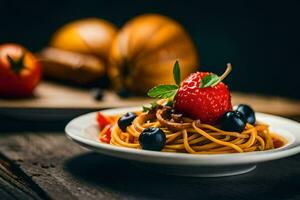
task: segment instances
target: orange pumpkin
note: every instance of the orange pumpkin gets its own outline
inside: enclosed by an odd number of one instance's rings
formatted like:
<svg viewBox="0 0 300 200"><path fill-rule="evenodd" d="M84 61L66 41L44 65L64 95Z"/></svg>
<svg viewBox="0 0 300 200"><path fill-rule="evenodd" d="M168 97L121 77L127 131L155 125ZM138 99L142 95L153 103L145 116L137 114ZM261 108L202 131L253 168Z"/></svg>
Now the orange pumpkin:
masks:
<svg viewBox="0 0 300 200"><path fill-rule="evenodd" d="M110 54L110 65L108 69L108 74L113 84L116 89L124 88L136 94L145 94L151 88L156 85L174 83L172 73L172 68L177 58L179 60L181 67L181 74L184 78L192 72L197 70L198 58L195 47L190 37L181 25L175 21L167 17L156 14L146 14L136 17L124 25L125 26L121 29L113 42Z"/></svg>
<svg viewBox="0 0 300 200"><path fill-rule="evenodd" d="M79 53L83 53L92 54L96 55L100 57L107 58L111 44L114 38L117 33L117 30L115 26L109 22L105 20L97 18L88 18L74 21L65 25L58 30L53 36L50 42L50 46L63 50L67 50Z"/></svg>

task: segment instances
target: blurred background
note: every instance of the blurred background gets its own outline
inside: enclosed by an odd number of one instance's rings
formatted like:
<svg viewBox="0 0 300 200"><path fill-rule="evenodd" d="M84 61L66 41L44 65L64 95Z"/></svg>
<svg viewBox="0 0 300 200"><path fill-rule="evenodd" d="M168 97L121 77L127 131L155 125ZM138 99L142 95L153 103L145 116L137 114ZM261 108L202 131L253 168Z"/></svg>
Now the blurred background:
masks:
<svg viewBox="0 0 300 200"><path fill-rule="evenodd" d="M1 0L0 25L0 43L9 42L20 43L35 52L46 46L51 36L58 28L72 20L89 17L99 17L107 20L120 27L127 21L138 15L145 13L159 13L170 17L181 23L189 33L196 45L200 58L200 70L211 71L220 74L224 71L226 62L231 62L234 67L232 74L226 80L231 90L256 93L269 94L296 98L300 98L299 86L300 82L299 75L300 69L298 57L299 41L299 35L297 31L299 24L299 12L297 3L286 1L275 2L271 1L206 1L138 0L91 0L77 1L65 0L55 1L51 0L37 1L28 0L24 1Z"/></svg>

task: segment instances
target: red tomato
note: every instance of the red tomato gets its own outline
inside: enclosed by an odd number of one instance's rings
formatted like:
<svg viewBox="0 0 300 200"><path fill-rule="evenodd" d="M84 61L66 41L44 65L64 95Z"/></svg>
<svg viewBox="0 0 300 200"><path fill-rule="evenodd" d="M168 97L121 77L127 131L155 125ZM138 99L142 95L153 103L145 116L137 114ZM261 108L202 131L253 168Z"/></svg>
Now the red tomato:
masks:
<svg viewBox="0 0 300 200"><path fill-rule="evenodd" d="M111 133L113 125L114 124L109 124L105 132L101 132L100 140L105 143L108 143L109 145L111 138Z"/></svg>
<svg viewBox="0 0 300 200"><path fill-rule="evenodd" d="M32 53L25 48L17 44L4 44L0 46L0 96L5 97L22 97L31 95L34 89L40 80L41 76L41 69L39 64L37 60Z"/></svg>
<svg viewBox="0 0 300 200"><path fill-rule="evenodd" d="M99 128L101 129L105 127L106 125L110 124L110 123L106 117L99 112L98 112L96 117L98 124Z"/></svg>
<svg viewBox="0 0 300 200"><path fill-rule="evenodd" d="M273 138L273 143L275 148L278 148L283 146L284 144L284 142L277 138Z"/></svg>

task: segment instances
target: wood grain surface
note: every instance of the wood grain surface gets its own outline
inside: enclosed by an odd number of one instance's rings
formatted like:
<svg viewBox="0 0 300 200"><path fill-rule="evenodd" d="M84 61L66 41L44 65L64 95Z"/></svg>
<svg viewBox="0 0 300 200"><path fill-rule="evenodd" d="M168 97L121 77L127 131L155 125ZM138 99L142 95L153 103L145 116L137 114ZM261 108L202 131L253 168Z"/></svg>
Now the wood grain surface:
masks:
<svg viewBox="0 0 300 200"><path fill-rule="evenodd" d="M263 200L270 199L274 200L289 199L300 199L300 194L297 182L300 180L300 156L294 156L290 158L259 164L256 170L243 175L219 178L197 178L170 176L158 174L142 170L128 161L105 156L82 149L76 144L70 141L60 132L46 132L34 133L30 132L16 133L11 133L7 134L2 134L0 138L0 152L19 166L19 169L42 189L46 195L38 195L36 199L44 199L48 198L53 199L167 199L218 199ZM18 199L35 199L28 196L30 194L19 194ZM36 189L32 192L37 195ZM0 190L0 196L4 192Z"/></svg>
<svg viewBox="0 0 300 200"><path fill-rule="evenodd" d="M0 107L5 108L29 108L33 109L40 108L50 108L55 109L59 108L68 109L99 109L115 107L130 106L134 106L143 104L151 102L151 99L141 97L129 98L121 98L115 93L111 91L105 91L103 101L96 101L93 97L91 90L83 88L72 87L65 85L49 82L44 81L38 85L35 92L33 97L24 99L0 99Z"/></svg>

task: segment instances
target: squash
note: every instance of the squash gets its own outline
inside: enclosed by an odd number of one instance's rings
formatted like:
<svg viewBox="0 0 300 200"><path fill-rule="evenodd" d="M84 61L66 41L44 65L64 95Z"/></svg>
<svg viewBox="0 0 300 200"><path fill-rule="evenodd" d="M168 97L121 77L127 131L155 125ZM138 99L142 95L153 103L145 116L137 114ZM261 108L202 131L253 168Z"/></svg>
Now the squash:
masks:
<svg viewBox="0 0 300 200"><path fill-rule="evenodd" d="M96 81L102 78L105 74L108 60L109 50L113 40L117 33L116 27L112 24L104 20L96 18L88 18L86 19L78 20L65 25L56 31L51 39L48 47L42 50L39 54L44 74L49 77L57 79L76 83L80 84L84 84Z"/></svg>
<svg viewBox="0 0 300 200"><path fill-rule="evenodd" d="M79 20L66 24L58 30L54 34L50 42L50 46L60 49L65 50L73 51L79 53L95 54L96 55L103 58L107 58L108 53L112 42L117 32L117 30L115 26L109 22L105 20L96 18L89 18L85 19Z"/></svg>
<svg viewBox="0 0 300 200"><path fill-rule="evenodd" d="M195 47L190 37L181 25L175 21L167 17L156 14L146 14L137 17L126 23L122 29L121 29L113 42L110 52L108 74L113 84L114 88L118 90L122 88L135 94L142 95L146 94L149 89L159 84L167 84L174 83L172 73L172 69L176 59L179 60L181 68L181 74L183 78L197 70L198 58Z"/></svg>

